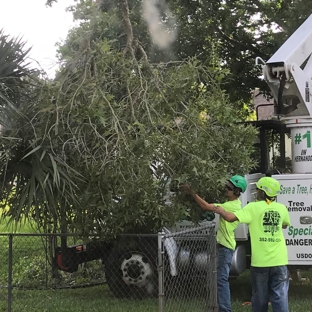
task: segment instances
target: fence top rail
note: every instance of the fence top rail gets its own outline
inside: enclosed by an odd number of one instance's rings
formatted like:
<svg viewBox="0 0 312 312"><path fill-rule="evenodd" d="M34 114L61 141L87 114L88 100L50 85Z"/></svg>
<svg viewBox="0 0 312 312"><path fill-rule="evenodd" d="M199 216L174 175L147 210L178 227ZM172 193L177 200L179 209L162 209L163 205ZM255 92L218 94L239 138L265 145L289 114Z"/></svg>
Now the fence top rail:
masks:
<svg viewBox="0 0 312 312"><path fill-rule="evenodd" d="M165 238L168 238L174 236L181 236L187 234L194 236L205 236L208 234L203 232L209 230L210 234L215 228L215 222L205 225L194 227L179 231L170 233L166 233L162 232L163 233L149 234L118 234L117 237L157 237L160 235ZM18 236L49 237L84 237L86 236L79 233L23 233L5 232L1 233L0 231L0 236L12 236L18 237ZM103 239L101 237L97 237L97 235L93 233L89 233L91 234L87 236L91 238Z"/></svg>
<svg viewBox="0 0 312 312"><path fill-rule="evenodd" d="M214 233L215 226L215 222L211 222L213 223L201 226L194 227L179 231L170 233L167 233L163 234L163 238L176 237L181 236L187 234L191 235L195 237L200 237L207 236L208 233L203 233L203 231L208 230L209 230L209 235L212 231Z"/></svg>
<svg viewBox="0 0 312 312"><path fill-rule="evenodd" d="M0 236L37 236L42 237L51 236L55 236L59 237L62 236L69 237L78 236L82 236L79 234L71 234L49 233L19 233L10 232L6 233L0 233Z"/></svg>
<svg viewBox="0 0 312 312"><path fill-rule="evenodd" d="M78 233L12 233L14 232L6 233L1 233L0 231L0 236L28 236L51 237L82 237L84 236ZM123 236L130 237L158 237L159 234L118 234L117 237L125 237ZM96 238L101 239L101 237L96 237L96 235L90 234L89 237L93 237Z"/></svg>

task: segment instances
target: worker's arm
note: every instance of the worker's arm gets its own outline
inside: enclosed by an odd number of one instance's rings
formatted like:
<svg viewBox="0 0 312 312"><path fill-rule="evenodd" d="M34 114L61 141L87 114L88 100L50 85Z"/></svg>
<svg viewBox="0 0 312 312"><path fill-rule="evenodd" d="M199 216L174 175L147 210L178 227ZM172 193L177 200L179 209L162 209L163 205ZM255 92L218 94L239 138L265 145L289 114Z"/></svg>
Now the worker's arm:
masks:
<svg viewBox="0 0 312 312"><path fill-rule="evenodd" d="M194 192L194 191L188 184L184 184L181 188L183 192L184 192L191 195L198 205L204 210L214 212L216 207L214 206L216 205L207 202Z"/></svg>
<svg viewBox="0 0 312 312"><path fill-rule="evenodd" d="M282 228L285 229L289 226L291 225L290 220L289 212L288 211L286 207L283 209L285 209L284 220L283 218L282 224Z"/></svg>
<svg viewBox="0 0 312 312"><path fill-rule="evenodd" d="M224 219L229 222L233 222L238 220L238 219L234 213L225 211L221 206L216 206L214 212L218 214Z"/></svg>

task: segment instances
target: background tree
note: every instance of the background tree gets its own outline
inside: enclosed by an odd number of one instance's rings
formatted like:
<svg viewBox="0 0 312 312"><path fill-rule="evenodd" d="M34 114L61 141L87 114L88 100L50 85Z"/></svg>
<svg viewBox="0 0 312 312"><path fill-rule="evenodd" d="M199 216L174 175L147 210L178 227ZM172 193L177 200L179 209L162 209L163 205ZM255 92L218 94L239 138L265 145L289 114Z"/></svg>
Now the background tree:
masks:
<svg viewBox="0 0 312 312"><path fill-rule="evenodd" d="M222 79L222 87L229 96L233 106L238 108L238 112L246 116L245 104L251 104L250 92L257 87L268 95L268 88L264 81L260 80L261 71L260 67L255 67L255 58L259 56L267 61L279 47L298 27L310 15L312 3L306 0L287 1L289 0L273 1L262 0L256 1L247 1L235 0L223 1L215 0L208 3L201 1L169 0L148 1L128 0L133 30L138 40L152 63L172 61L182 61L190 57L195 57L202 62L205 66L220 67L229 73ZM122 17L118 2L109 0L99 1L77 1L77 6L71 8L76 19L82 21L82 26L91 28L83 29L83 27L75 29L69 35L65 43L60 46L60 57L63 61L67 56L67 52L77 49L82 38L82 31L89 31L89 35L94 39L105 38L110 41L114 48L121 49L126 45L126 34L122 25ZM170 45L161 48L156 44L159 37L164 34L172 33ZM148 18L143 14L147 9L159 18ZM163 25L161 28L150 27L151 23ZM161 33L157 32L160 28L165 31Z"/></svg>

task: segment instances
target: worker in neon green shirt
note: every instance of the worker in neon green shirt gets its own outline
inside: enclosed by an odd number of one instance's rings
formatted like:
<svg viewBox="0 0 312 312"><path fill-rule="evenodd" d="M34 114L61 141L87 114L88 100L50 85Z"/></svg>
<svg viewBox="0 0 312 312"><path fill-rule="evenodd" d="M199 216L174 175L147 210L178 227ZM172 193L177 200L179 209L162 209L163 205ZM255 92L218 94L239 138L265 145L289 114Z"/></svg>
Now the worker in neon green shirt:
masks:
<svg viewBox="0 0 312 312"><path fill-rule="evenodd" d="M217 272L217 286L218 290L217 295L219 309L218 312L232 312L229 282L228 279L234 251L236 247L236 244L234 231L239 223L238 221L231 223L225 221L224 219L220 218L220 220L217 235L217 251L218 255ZM245 192L247 185L245 178L239 175L235 175L225 182L225 194L228 200L222 204L208 203L193 191L188 184L182 186L182 190L186 193L190 194L199 206L204 210L214 212L217 206L221 206L226 211L233 213L242 209L241 202L239 199L241 193Z"/></svg>
<svg viewBox="0 0 312 312"><path fill-rule="evenodd" d="M278 181L270 177L263 177L256 183L257 189L257 197L258 201L247 204L242 210L235 212L228 212L220 206L216 207L216 212L224 219L229 222L248 223L251 240L251 269L250 269L252 284L252 307L254 312L268 312L268 303L270 300L274 312L288 312L288 297L289 279L287 267L288 261L287 249L282 229L290 225L290 218L287 208L282 204L274 201L280 189L280 185Z"/></svg>

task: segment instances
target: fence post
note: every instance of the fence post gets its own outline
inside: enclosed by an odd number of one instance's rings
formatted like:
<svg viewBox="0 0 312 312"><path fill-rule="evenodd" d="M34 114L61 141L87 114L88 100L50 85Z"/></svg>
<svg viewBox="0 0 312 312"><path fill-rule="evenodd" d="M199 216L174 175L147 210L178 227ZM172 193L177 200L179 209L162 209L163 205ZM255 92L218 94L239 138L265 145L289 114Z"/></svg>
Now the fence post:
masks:
<svg viewBox="0 0 312 312"><path fill-rule="evenodd" d="M159 307L158 311L161 312L163 312L164 291L164 273L163 256L164 252L163 247L162 234L159 233L158 236L158 274L159 294Z"/></svg>
<svg viewBox="0 0 312 312"><path fill-rule="evenodd" d="M217 258L216 239L215 226L215 222L213 222L213 226L214 226L211 230L209 237L207 235L207 239L211 241L209 243L210 259L211 263L213 267L212 274L212 276L208 274L207 275L207 287L211 293L207 292L207 311L210 312L218 312L217 295ZM211 236L213 239L211 240Z"/></svg>
<svg viewBox="0 0 312 312"><path fill-rule="evenodd" d="M12 310L12 270L13 246L13 236L11 233L9 236L9 243L8 268L8 312L11 312Z"/></svg>
<svg viewBox="0 0 312 312"><path fill-rule="evenodd" d="M213 233L213 238L214 236L212 247L212 253L214 270L213 271L213 283L214 287L213 287L216 291L214 292L213 293L213 306L212 311L214 312L218 312L219 310L217 301L217 251L216 238L216 234L214 230Z"/></svg>

